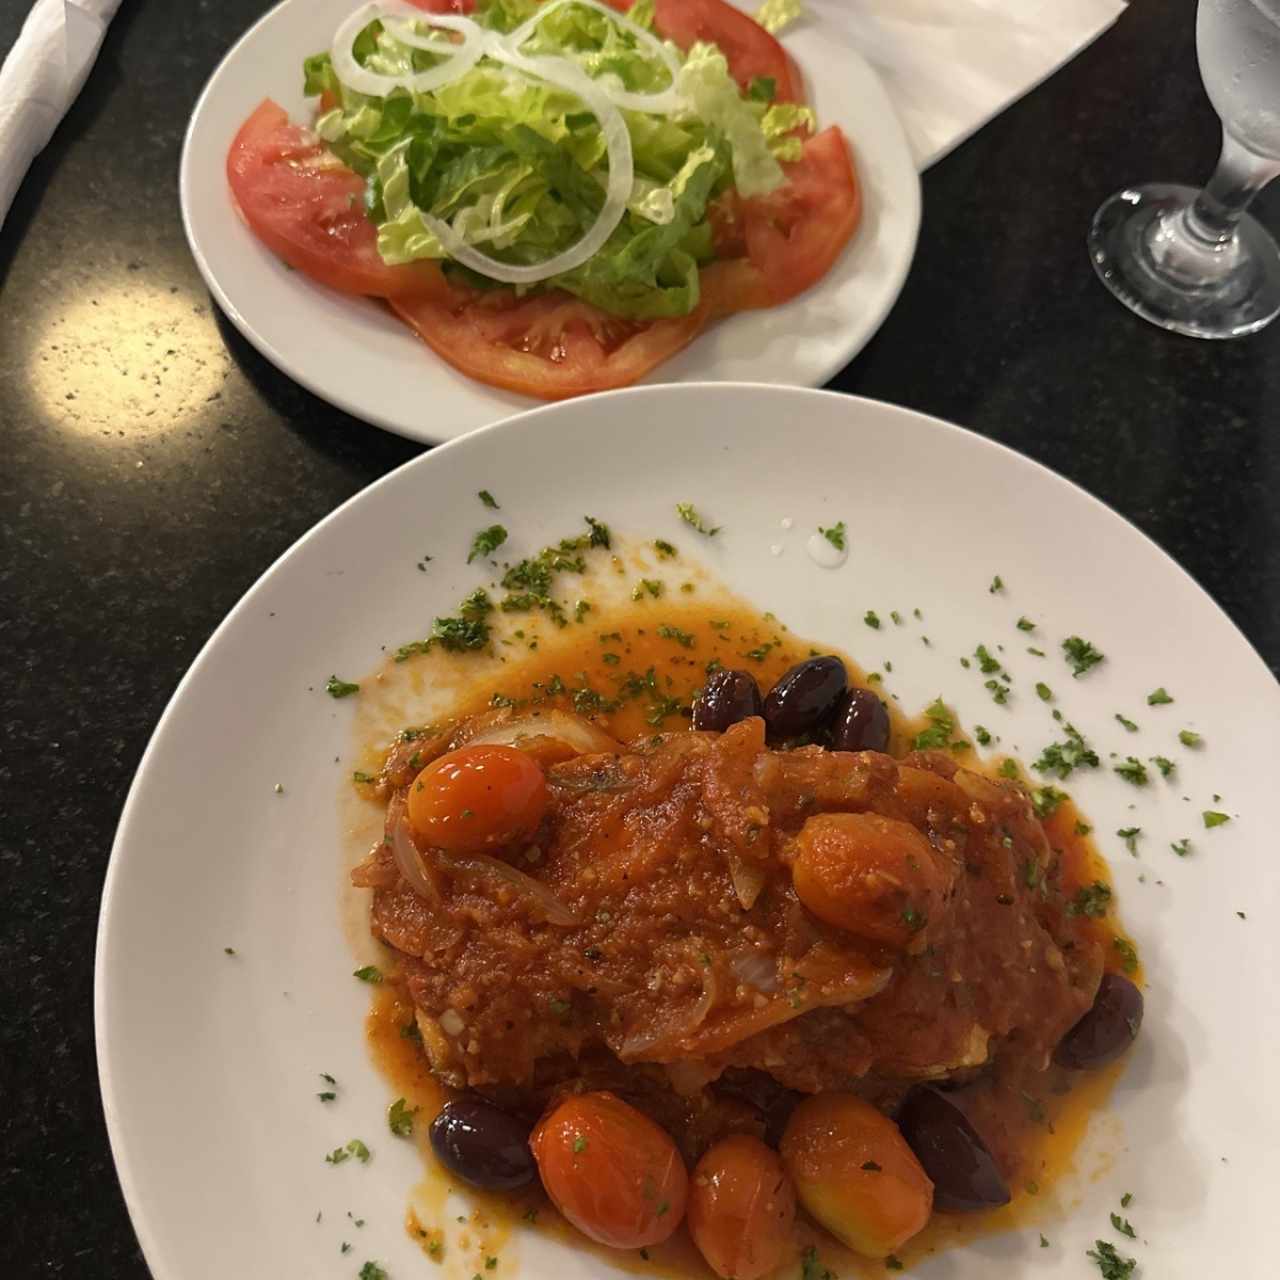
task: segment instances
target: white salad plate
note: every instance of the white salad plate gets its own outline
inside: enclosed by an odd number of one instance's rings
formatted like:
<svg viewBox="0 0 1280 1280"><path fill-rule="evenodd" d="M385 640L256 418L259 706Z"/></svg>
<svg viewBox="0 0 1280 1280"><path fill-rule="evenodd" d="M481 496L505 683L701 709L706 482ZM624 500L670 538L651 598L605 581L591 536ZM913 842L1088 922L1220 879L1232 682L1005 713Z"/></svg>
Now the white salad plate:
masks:
<svg viewBox="0 0 1280 1280"><path fill-rule="evenodd" d="M285 0L253 26L227 54L203 92L190 121L181 161L180 198L187 236L200 271L218 304L243 335L279 369L320 397L358 418L427 444L449 439L537 404L530 398L486 386L459 373L432 353L383 303L339 294L292 271L259 242L238 215L225 176L227 150L241 124L264 98L272 97L299 123L312 119L315 103L303 96L302 59L328 48L337 27L352 11L357 0ZM839 123L852 143L864 204L862 225L830 273L807 293L780 307L736 315L715 325L647 378L651 382L750 380L782 385L821 386L846 364L878 329L901 290L913 256L920 217L920 183L901 125L878 78L856 49L842 12L844 0L808 0L804 18L781 37L804 74L820 127Z"/></svg>
<svg viewBox="0 0 1280 1280"><path fill-rule="evenodd" d="M1200 586L1140 532L1073 484L998 444L910 411L828 393L754 385L691 384L633 390L539 409L471 434L406 464L329 515L266 572L216 631L177 690L143 758L120 822L104 890L97 950L95 1016L102 1095L120 1182L155 1280L351 1277L373 1258L395 1279L468 1280L450 1261L438 1274L403 1230L406 1202L424 1167L416 1147L387 1133L388 1086L369 1057L362 1028L370 991L350 975L369 958L366 906L346 890L340 794L350 791L354 728L364 694L336 701L323 692L331 672L358 681L484 579L465 559L474 531L501 518L512 560L579 529L582 512L608 522L618 540L670 539L681 555L812 641L848 651L913 713L942 693L970 729L979 722L1027 761L1062 733L1032 686L1042 680L1103 760L1066 781L1111 861L1121 917L1139 946L1148 979L1145 1027L1106 1108L1094 1118L1071 1175L1045 1196L1044 1219L918 1264L920 1280L1039 1280L1095 1274L1084 1254L1098 1238L1111 1240L1150 1277L1270 1276L1274 1189L1280 1186L1280 1113L1272 1092L1280 1046L1280 888L1270 811L1280 750L1280 690L1262 660ZM592 1278L614 1273L599 1256L520 1230L503 1249L502 1276ZM805 549L812 532L845 520L850 556L837 569L821 568ZM1113 754L1172 758L1176 771L1139 789L1113 772ZM995 705L971 656L979 643L997 653L1013 677L1008 704ZM1074 634L1095 644L1106 660L1074 679L1060 644ZM325 1164L325 1153L358 1136L374 1150L369 1163ZM677 519L674 503L689 501L723 530L707 539ZM1125 1192L1137 1240L1116 1237L1107 1220ZM336 1101L317 1102L321 1071L338 1079ZM1141 827L1132 857L1115 831ZM1231 821L1206 830L1203 810L1225 811ZM1195 750L1178 742L1182 728L1203 735ZM485 488L502 504L491 513L475 497ZM1147 705L1158 686L1174 701Z"/></svg>

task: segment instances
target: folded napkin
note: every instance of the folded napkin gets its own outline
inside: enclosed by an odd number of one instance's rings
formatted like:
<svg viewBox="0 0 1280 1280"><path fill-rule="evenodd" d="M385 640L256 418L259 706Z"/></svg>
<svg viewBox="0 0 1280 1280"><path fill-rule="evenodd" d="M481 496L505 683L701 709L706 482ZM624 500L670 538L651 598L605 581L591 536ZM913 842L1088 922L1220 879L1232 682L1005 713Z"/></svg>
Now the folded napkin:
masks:
<svg viewBox="0 0 1280 1280"><path fill-rule="evenodd" d="M965 140L1006 107L1035 87L1112 25L1125 8L1123 0L844 0L844 8L858 47L879 74L903 124L918 167L923 170Z"/></svg>
<svg viewBox="0 0 1280 1280"><path fill-rule="evenodd" d="M924 169L1057 69L1114 22L1124 7L1122 0L843 0L840 18L851 23L858 44L880 74L902 120L918 166ZM38 0L0 71L0 226L32 159L41 151L82 87L120 0Z"/></svg>
<svg viewBox="0 0 1280 1280"><path fill-rule="evenodd" d="M95 60L108 24L121 0L37 0L0 71L0 225L33 158L45 147L57 126L77 96Z"/></svg>

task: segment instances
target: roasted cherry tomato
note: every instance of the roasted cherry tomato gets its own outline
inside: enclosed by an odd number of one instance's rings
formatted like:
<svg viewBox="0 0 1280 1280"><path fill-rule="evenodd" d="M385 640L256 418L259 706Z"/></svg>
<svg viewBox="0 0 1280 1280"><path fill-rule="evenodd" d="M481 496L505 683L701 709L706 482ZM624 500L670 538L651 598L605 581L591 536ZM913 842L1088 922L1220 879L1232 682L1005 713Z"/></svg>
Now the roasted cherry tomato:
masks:
<svg viewBox="0 0 1280 1280"><path fill-rule="evenodd" d="M941 906L955 873L934 850L925 836L910 824L871 813L834 813L811 816L798 834L792 872L795 891L806 908L827 923L872 942L899 949L914 950L924 946L924 929Z"/></svg>
<svg viewBox="0 0 1280 1280"><path fill-rule="evenodd" d="M777 1154L757 1138L737 1134L721 1140L706 1152L694 1170L689 1196L688 1215L690 1234L710 1267L725 1280L755 1280L777 1269L789 1253L796 1206L794 1188Z"/></svg>
<svg viewBox="0 0 1280 1280"><path fill-rule="evenodd" d="M518 749L501 745L481 745L452 751L429 764L410 785L408 797L408 818L416 834L428 845L454 853L476 852L526 840L537 830L545 811L547 796L544 774L535 761Z"/></svg>
<svg viewBox="0 0 1280 1280"><path fill-rule="evenodd" d="M868 1103L852 1094L826 1093L806 1099L795 1110L782 1139L781 1154L803 1207L819 1222L853 1250L868 1257L886 1257L925 1226L932 1211L934 1186L894 1122Z"/></svg>
<svg viewBox="0 0 1280 1280"><path fill-rule="evenodd" d="M563 1216L581 1232L600 1243L617 1248L636 1248L659 1243L673 1234L684 1217L689 1176L673 1141L657 1124L609 1092L598 1092L570 1097L548 1113L535 1129L530 1143L546 1192Z"/></svg>

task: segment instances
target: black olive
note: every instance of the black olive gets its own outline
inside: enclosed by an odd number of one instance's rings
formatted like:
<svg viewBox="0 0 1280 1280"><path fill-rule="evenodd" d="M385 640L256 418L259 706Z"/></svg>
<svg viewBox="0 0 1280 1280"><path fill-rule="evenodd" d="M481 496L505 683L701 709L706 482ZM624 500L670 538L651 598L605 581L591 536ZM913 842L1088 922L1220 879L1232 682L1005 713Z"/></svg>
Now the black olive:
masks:
<svg viewBox="0 0 1280 1280"><path fill-rule="evenodd" d="M889 744L890 726L888 711L879 698L868 689L853 687L848 689L838 704L832 730L832 749L840 751L865 751L886 752Z"/></svg>
<svg viewBox="0 0 1280 1280"><path fill-rule="evenodd" d="M696 730L724 731L741 720L762 714L762 699L756 679L748 672L731 669L720 669L711 674L703 690L693 704L692 727Z"/></svg>
<svg viewBox="0 0 1280 1280"><path fill-rule="evenodd" d="M1142 1022L1144 1010L1144 997L1134 983L1119 974L1108 973L1103 976L1092 1007L1059 1042L1053 1058L1057 1064L1070 1069L1084 1069L1102 1066L1118 1057L1135 1039Z"/></svg>
<svg viewBox="0 0 1280 1280"><path fill-rule="evenodd" d="M1006 1204L1011 1199L1008 1185L986 1144L953 1098L931 1087L922 1086L913 1089L902 1104L897 1120L904 1137L934 1184L934 1207L942 1211L965 1212L984 1210Z"/></svg>
<svg viewBox="0 0 1280 1280"><path fill-rule="evenodd" d="M794 666L781 676L764 700L763 712L770 741L782 741L815 734L824 728L834 713L847 684L847 675L842 660L833 656L822 656L809 659Z"/></svg>
<svg viewBox="0 0 1280 1280"><path fill-rule="evenodd" d="M432 1148L442 1164L461 1179L476 1187L493 1190L512 1190L535 1181L537 1170L529 1145L531 1126L481 1098L466 1096L447 1103L432 1123L429 1133Z"/></svg>

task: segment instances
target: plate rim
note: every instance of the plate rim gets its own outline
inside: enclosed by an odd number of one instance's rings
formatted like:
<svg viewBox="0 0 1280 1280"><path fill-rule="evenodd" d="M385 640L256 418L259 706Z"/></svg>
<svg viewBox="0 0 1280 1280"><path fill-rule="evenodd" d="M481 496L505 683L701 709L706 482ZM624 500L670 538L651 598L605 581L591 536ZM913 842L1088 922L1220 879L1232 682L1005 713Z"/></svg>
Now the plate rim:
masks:
<svg viewBox="0 0 1280 1280"><path fill-rule="evenodd" d="M178 170L179 208L185 239L204 284L235 329L274 369L319 399L359 421L432 448L468 433L439 437L397 421L386 414L369 409L341 390L330 392L306 369L296 369L232 300L210 264L193 223L191 186L198 161L193 144L194 135L224 75L248 42L281 11L305 0L279 0L242 32L222 56L202 86L184 130ZM906 222L905 250L891 275L892 283L868 321L866 335L852 350L824 363L818 382L763 383L759 384L815 390L820 389L859 355L881 328L902 293L916 257L923 216L923 192L921 176L904 127L880 74L861 53L850 49L885 102L880 127L891 132L915 179L909 185L909 203L896 211ZM516 415L543 407L548 403L525 396L530 402L468 431L487 428ZM686 384L740 385L739 381L698 378ZM642 383L638 386L678 385L674 382Z"/></svg>
<svg viewBox="0 0 1280 1280"><path fill-rule="evenodd" d="M154 726L136 769L118 820L103 881L95 936L92 1009L95 1053L100 1097L115 1173L139 1247L156 1280L179 1280L182 1268L164 1255L147 1210L115 1096L107 976L110 949L119 944L113 939L111 919L130 840L129 829L142 802L145 779L163 733L225 633L232 629L281 570L331 525L345 518L348 509L368 501L410 469L431 469L441 454L483 446L483 438L528 420L564 412L569 401L536 406L471 431L409 459L362 488L308 528L258 575L209 635L179 681ZM764 395L780 398L838 400L851 415L868 411L910 421L916 428L968 437L979 449L988 449L1071 490L1098 509L1102 517L1128 528L1202 597L1241 642L1269 686L1280 709L1280 682L1245 633L1197 578L1134 522L1073 480L1007 444L955 423L900 405L830 390L763 383L702 381L633 387L600 394L613 398L695 397L716 393Z"/></svg>

